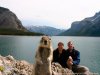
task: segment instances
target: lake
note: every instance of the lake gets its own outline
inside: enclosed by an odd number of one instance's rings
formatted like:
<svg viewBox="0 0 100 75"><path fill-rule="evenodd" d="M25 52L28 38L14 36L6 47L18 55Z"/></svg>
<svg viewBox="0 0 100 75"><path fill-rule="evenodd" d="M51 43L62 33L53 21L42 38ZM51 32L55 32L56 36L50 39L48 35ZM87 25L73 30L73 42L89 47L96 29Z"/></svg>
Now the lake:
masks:
<svg viewBox="0 0 100 75"><path fill-rule="evenodd" d="M90 71L94 72L98 73L96 72L100 73L100 37L78 37L62 36L51 36L53 48L55 49L57 48L57 44L60 40L61 41L64 43L64 48L67 49L67 42L69 41L73 41L74 43L74 45L75 49L79 50L81 54L81 63L79 64L86 66L90 69ZM35 52L37 49L39 45L39 42L41 38L41 36L4 36L0 35L0 53L3 57L4 56L10 55L15 56L13 57L19 60L25 60L31 63L34 63L34 60Z"/></svg>

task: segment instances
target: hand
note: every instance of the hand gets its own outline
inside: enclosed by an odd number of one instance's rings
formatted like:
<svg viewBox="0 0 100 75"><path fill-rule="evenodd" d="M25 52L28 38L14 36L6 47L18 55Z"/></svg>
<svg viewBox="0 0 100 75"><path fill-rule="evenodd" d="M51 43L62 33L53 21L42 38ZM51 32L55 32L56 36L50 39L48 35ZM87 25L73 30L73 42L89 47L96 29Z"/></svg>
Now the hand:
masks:
<svg viewBox="0 0 100 75"><path fill-rule="evenodd" d="M73 62L68 60L67 63L67 65L72 66L73 64Z"/></svg>
<svg viewBox="0 0 100 75"><path fill-rule="evenodd" d="M69 59L67 61L67 65L71 66L72 64L73 66L73 60L71 56L69 56Z"/></svg>
<svg viewBox="0 0 100 75"><path fill-rule="evenodd" d="M68 68L72 70L73 60L71 56L70 55L68 61L67 59L67 64Z"/></svg>

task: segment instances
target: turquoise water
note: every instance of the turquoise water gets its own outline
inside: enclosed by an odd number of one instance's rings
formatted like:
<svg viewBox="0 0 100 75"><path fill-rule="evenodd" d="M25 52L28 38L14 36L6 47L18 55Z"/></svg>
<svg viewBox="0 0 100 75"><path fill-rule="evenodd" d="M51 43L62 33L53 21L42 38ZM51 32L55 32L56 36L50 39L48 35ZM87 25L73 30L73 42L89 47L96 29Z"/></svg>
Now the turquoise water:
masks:
<svg viewBox="0 0 100 75"><path fill-rule="evenodd" d="M52 43L54 50L57 46L57 44L60 40L61 41L64 43L64 48L67 49L67 42L71 40L72 41L74 42L74 45L76 49L80 51L81 55L81 63L79 64L89 67L90 71L95 72L96 72L100 73L100 56L99 58L100 54L100 37L75 37L65 36L67 37L63 36L52 36L51 39L52 39ZM15 56L13 57L19 60L26 60L30 62L30 63L34 63L35 50L36 51L37 50L41 37L35 36L0 36L0 54L4 56L6 56L10 54L10 55Z"/></svg>

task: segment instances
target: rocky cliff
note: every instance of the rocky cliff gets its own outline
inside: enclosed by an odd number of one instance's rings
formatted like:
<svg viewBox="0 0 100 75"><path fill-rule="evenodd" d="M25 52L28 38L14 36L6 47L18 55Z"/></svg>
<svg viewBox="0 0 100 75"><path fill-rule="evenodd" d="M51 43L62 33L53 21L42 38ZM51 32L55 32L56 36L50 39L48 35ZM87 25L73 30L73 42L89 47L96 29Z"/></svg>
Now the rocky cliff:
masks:
<svg viewBox="0 0 100 75"><path fill-rule="evenodd" d="M0 29L11 29L18 30L27 31L23 26L21 22L13 12L6 8L2 7L0 7Z"/></svg>
<svg viewBox="0 0 100 75"><path fill-rule="evenodd" d="M72 36L100 36L100 12L96 13L93 17L89 17L84 19L81 21L77 21L72 23L71 28L64 32L59 35L63 35L67 36L65 35Z"/></svg>

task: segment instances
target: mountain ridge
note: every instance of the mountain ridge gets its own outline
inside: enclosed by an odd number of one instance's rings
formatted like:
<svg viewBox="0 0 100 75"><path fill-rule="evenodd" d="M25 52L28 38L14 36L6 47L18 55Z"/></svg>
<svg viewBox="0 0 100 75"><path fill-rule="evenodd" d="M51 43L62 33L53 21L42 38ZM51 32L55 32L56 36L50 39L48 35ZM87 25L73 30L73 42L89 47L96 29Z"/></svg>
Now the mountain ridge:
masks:
<svg viewBox="0 0 100 75"><path fill-rule="evenodd" d="M99 12L94 15L94 16L86 18L80 21L76 21L71 24L71 28L60 34L58 35L65 36L100 36L100 12Z"/></svg>
<svg viewBox="0 0 100 75"><path fill-rule="evenodd" d="M21 22L16 15L17 14L15 14L7 8L1 7L0 8L0 35L44 35L40 33L29 32L24 26L23 26Z"/></svg>
<svg viewBox="0 0 100 75"><path fill-rule="evenodd" d="M27 31L24 26L23 26L21 22L15 14L7 8L1 7L0 8L0 29L13 29L18 30Z"/></svg>
<svg viewBox="0 0 100 75"><path fill-rule="evenodd" d="M65 31L64 29L58 29L53 27L47 26L26 26L26 29L32 32L39 32L40 34L40 32L46 35L48 35L52 36L57 35Z"/></svg>

